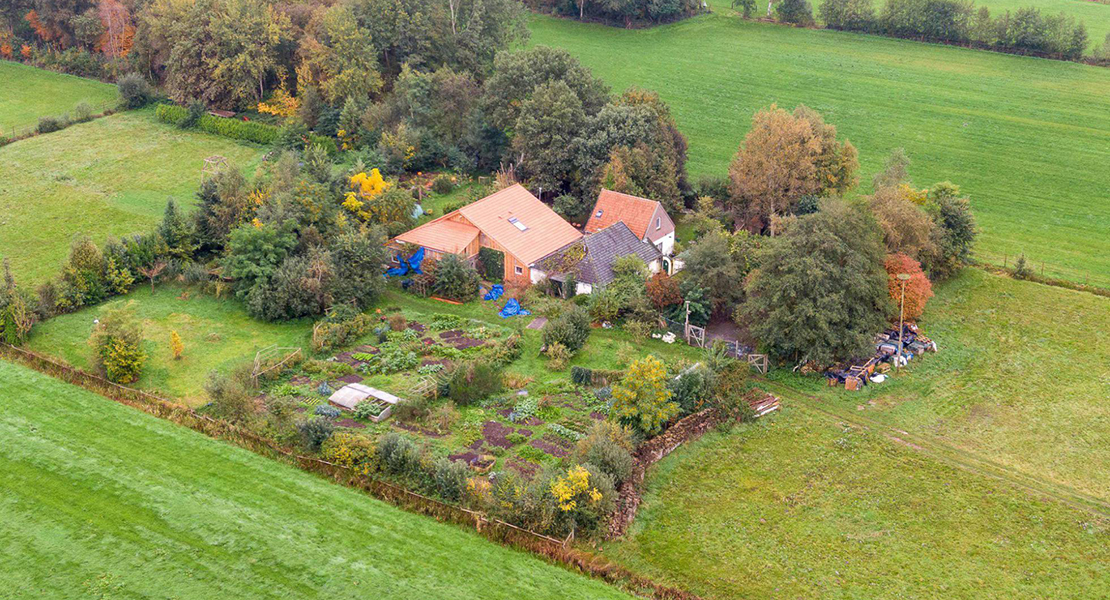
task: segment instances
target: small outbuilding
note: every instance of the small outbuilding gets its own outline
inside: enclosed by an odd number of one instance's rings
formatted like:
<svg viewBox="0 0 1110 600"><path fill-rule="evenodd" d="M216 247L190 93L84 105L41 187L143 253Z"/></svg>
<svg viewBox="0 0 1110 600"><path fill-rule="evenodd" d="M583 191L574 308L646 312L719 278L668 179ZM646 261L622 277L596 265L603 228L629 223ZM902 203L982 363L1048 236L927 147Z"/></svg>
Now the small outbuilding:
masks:
<svg viewBox="0 0 1110 600"><path fill-rule="evenodd" d="M653 245L666 257L670 257L673 253L675 241L675 224L660 202L610 190L602 189L584 230L586 234L597 233L621 221L634 233L637 238Z"/></svg>
<svg viewBox="0 0 1110 600"><path fill-rule="evenodd" d="M661 270L663 255L657 247L637 237L624 222L619 221L603 229L586 235L579 240L565 246L539 260L532 268L532 282L537 283L544 277L563 285L570 278L576 282L575 294L591 294L595 288L602 288L614 279L612 267L617 259L628 256L634 256L643 261L651 273Z"/></svg>

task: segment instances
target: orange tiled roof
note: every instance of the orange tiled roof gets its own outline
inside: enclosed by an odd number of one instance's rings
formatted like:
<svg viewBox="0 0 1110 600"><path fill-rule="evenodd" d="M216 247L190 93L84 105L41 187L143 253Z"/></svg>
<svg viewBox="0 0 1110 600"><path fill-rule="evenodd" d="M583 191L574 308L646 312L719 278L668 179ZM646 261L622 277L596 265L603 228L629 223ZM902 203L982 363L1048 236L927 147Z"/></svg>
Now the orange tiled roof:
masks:
<svg viewBox="0 0 1110 600"><path fill-rule="evenodd" d="M525 264L531 264L550 253L580 238L582 234L521 185L516 184L459 209L459 213L516 258Z"/></svg>
<svg viewBox="0 0 1110 600"><path fill-rule="evenodd" d="M600 194L587 223L585 229L585 233L594 233L602 230L619 221L624 222L637 237L643 239L647 232L653 213L661 204L657 201L603 189Z"/></svg>
<svg viewBox="0 0 1110 600"><path fill-rule="evenodd" d="M414 244L447 253L457 254L463 252L480 233L477 228L469 224L446 219L449 214L415 228L396 237L395 241Z"/></svg>

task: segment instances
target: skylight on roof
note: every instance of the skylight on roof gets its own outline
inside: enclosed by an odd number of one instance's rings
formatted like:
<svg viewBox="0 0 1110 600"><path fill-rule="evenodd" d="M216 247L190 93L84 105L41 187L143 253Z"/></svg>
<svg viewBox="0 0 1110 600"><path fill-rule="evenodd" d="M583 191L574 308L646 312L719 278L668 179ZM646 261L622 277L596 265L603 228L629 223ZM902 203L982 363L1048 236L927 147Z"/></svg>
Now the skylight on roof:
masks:
<svg viewBox="0 0 1110 600"><path fill-rule="evenodd" d="M512 224L519 230L523 232L527 230L527 227L515 217L511 217L507 220Z"/></svg>
<svg viewBox="0 0 1110 600"><path fill-rule="evenodd" d="M601 217L603 213L603 209L599 209L596 213L595 217L599 218Z"/></svg>

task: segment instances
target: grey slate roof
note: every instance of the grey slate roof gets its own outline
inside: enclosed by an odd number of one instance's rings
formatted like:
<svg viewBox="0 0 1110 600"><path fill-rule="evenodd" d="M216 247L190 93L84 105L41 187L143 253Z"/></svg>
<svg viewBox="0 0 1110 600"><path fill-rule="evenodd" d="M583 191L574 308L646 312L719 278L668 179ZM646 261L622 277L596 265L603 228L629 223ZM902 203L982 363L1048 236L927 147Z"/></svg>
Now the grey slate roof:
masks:
<svg viewBox="0 0 1110 600"><path fill-rule="evenodd" d="M544 271L544 264L558 264L560 258L571 248L579 244L585 246L585 256L572 270L576 271L575 278L580 282L602 287L614 279L612 266L616 259L624 256L635 255L648 264L662 257L660 250L653 245L638 238L623 221L619 221L602 230L586 235L579 241L568 245L537 261L537 267ZM564 280L567 270L563 268L564 272L550 273L551 278L559 281Z"/></svg>

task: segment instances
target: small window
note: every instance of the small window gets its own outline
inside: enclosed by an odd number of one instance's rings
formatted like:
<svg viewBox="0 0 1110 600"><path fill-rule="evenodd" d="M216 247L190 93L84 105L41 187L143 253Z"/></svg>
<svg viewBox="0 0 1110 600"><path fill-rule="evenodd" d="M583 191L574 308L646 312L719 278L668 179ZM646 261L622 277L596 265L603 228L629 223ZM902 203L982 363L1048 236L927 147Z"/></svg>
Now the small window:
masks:
<svg viewBox="0 0 1110 600"><path fill-rule="evenodd" d="M515 217L511 217L507 220L512 224L519 230L523 232L527 230L527 227Z"/></svg>
<svg viewBox="0 0 1110 600"><path fill-rule="evenodd" d="M661 228L661 217L657 217L655 226L656 230L662 229Z"/></svg>
<svg viewBox="0 0 1110 600"><path fill-rule="evenodd" d="M603 213L603 209L600 209L596 212L595 217L599 218L601 217Z"/></svg>
<svg viewBox="0 0 1110 600"><path fill-rule="evenodd" d="M524 274L523 273L523 268L519 266L515 266L514 268L515 274L520 275Z"/></svg>

